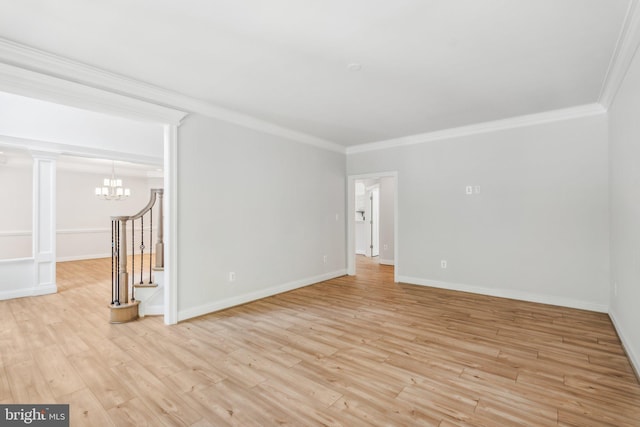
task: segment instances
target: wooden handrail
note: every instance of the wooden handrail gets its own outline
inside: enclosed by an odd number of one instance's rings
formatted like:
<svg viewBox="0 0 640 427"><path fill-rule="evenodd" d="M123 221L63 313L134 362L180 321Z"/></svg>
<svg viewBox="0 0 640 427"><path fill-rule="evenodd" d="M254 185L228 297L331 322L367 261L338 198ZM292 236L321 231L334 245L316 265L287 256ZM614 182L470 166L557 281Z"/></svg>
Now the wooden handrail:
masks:
<svg viewBox="0 0 640 427"><path fill-rule="evenodd" d="M129 273L127 263L127 223L131 223L131 241L133 253L132 264L135 260L135 221L140 219L141 223L140 256L141 261L140 274L140 284L143 284L143 265L145 257L144 249L146 248L144 240L144 216L148 213L151 221L149 243L151 243L153 232L152 222L153 218L152 208L158 200L158 216L157 241L155 245L155 268L164 268L163 217L163 189L150 189L150 199L146 206L136 214L128 216L111 216L112 228L112 306L118 306L129 303ZM149 285L152 281L151 254L149 249ZM132 281L131 300L135 301L134 285ZM131 278L135 280L135 263Z"/></svg>
<svg viewBox="0 0 640 427"><path fill-rule="evenodd" d="M122 221L135 220L140 218L150 210L152 209L156 201L157 196L162 197L163 193L163 189L150 189L151 197L147 205L140 211L137 214L129 216L112 216L111 219L113 221L118 220Z"/></svg>

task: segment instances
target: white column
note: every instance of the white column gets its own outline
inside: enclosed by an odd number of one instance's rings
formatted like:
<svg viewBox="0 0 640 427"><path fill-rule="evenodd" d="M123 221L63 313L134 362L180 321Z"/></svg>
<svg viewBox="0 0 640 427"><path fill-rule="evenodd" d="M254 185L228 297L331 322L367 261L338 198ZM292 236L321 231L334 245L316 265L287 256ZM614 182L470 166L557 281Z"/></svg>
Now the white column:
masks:
<svg viewBox="0 0 640 427"><path fill-rule="evenodd" d="M57 155L53 153L32 152L33 162L33 251L35 274L35 294L55 293L57 289L56 282L56 161Z"/></svg>
<svg viewBox="0 0 640 427"><path fill-rule="evenodd" d="M164 293L164 322L169 325L178 323L178 242L177 238L178 232L178 151L178 125L164 125L164 204L164 250Z"/></svg>

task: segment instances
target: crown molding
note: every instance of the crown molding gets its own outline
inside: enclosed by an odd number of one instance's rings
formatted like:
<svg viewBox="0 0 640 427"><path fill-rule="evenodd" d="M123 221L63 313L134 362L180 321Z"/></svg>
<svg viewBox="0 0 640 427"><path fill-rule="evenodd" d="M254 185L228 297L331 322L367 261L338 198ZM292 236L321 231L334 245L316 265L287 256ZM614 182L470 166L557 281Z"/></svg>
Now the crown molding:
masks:
<svg viewBox="0 0 640 427"><path fill-rule="evenodd" d="M67 105L74 107L141 120L172 124L179 124L186 113L165 107L138 100L114 93L80 84L59 78L27 70L0 62L0 91Z"/></svg>
<svg viewBox="0 0 640 427"><path fill-rule="evenodd" d="M0 90L21 94L42 99L43 95L50 101L69 103L64 90L57 90L56 83L63 87L74 84L131 99L133 101L149 103L160 109L172 111L179 110L169 123L178 125L187 112L200 114L262 132L328 150L345 154L345 147L333 142L274 124L260 119L226 109L219 106L153 85L132 79L8 40L0 38L0 65L13 67L8 84L0 84ZM119 112L140 117L135 111L127 111L126 107ZM21 83L19 69L25 74L28 80ZM38 81L37 75L49 83L50 88ZM0 67L0 82L6 78ZM86 105L81 108L92 108ZM18 86L12 90L12 85Z"/></svg>
<svg viewBox="0 0 640 427"><path fill-rule="evenodd" d="M622 84L640 43L640 6L638 6L638 0L631 0L625 17L623 26L621 30L601 90L598 102L608 110L612 104L619 89Z"/></svg>
<svg viewBox="0 0 640 427"><path fill-rule="evenodd" d="M217 106L213 104L71 60L4 39L0 38L0 90L102 112L178 125L187 113L196 113L276 136L335 152L349 154L390 148L538 124L605 113L624 77L640 39L640 8L636 7L638 0L632 0L627 14L625 28L622 32L598 103L505 119L346 147L336 143Z"/></svg>
<svg viewBox="0 0 640 427"><path fill-rule="evenodd" d="M348 147L346 151L348 155L359 153L412 145L479 134L560 121L607 113L606 109L597 103L580 106L515 117L454 128L380 141Z"/></svg>

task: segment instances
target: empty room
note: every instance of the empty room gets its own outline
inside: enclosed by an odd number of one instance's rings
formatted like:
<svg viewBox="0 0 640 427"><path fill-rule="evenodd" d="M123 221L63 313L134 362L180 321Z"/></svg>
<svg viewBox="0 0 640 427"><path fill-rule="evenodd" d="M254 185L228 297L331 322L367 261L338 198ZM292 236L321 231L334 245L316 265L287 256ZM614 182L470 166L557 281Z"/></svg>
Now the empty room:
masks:
<svg viewBox="0 0 640 427"><path fill-rule="evenodd" d="M97 2L74 0L0 0L0 339L0 425L155 426L640 426L640 56L640 6L637 0L297 0L140 0Z"/></svg>

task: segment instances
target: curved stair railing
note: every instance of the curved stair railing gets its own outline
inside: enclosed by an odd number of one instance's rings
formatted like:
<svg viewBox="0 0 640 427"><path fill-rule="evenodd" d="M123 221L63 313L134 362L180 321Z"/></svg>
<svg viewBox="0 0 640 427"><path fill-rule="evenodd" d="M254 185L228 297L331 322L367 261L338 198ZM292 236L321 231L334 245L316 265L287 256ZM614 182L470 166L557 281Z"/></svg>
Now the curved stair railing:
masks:
<svg viewBox="0 0 640 427"><path fill-rule="evenodd" d="M154 286L153 277L154 264L156 270L164 268L163 217L163 189L150 189L150 199L147 205L137 214L129 216L111 216L112 236L112 290L110 307L111 311L110 323L122 323L137 319L139 302L135 298L135 290L137 286ZM154 217L153 209L158 202L157 213L157 226L155 251L151 250L152 246ZM145 229L145 218L148 219L148 228ZM129 244L131 248L131 256L128 255L128 248ZM131 263L131 275L128 268L130 259ZM126 241L130 230L130 241ZM136 254L136 248L140 250Z"/></svg>

